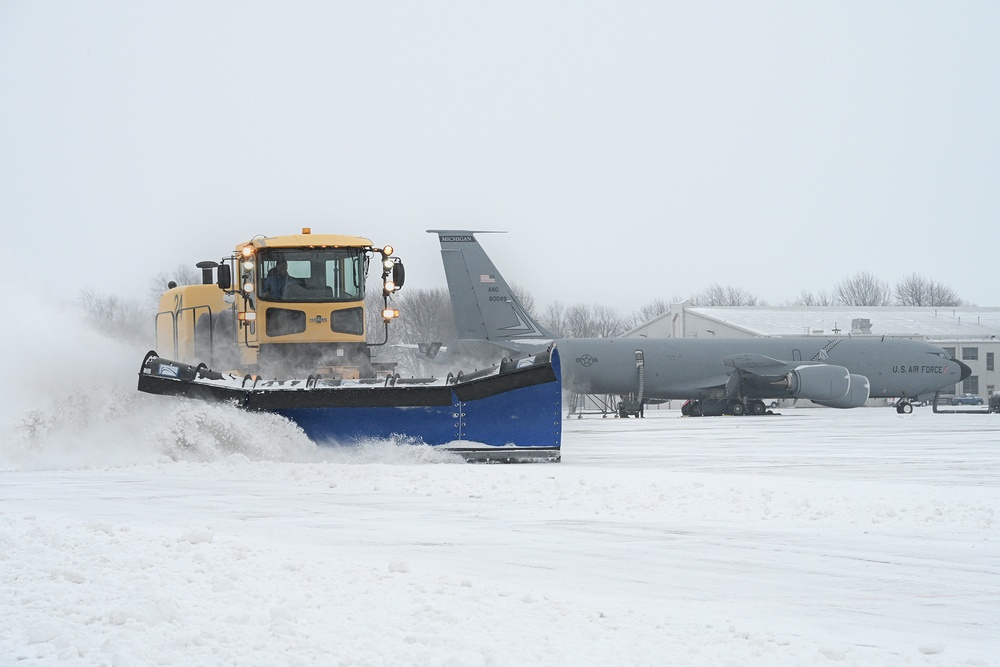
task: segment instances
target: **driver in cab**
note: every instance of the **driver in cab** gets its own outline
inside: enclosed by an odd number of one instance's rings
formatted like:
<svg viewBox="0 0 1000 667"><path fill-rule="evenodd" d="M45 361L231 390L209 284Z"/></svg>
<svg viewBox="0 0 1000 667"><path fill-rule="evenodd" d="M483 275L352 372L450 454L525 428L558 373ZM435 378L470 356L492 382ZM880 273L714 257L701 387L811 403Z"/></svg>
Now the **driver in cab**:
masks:
<svg viewBox="0 0 1000 667"><path fill-rule="evenodd" d="M287 261L284 259L278 259L274 267L269 272L263 283L262 296L266 298L275 299L281 298L286 287L290 284L303 284L300 280L288 275L287 266Z"/></svg>

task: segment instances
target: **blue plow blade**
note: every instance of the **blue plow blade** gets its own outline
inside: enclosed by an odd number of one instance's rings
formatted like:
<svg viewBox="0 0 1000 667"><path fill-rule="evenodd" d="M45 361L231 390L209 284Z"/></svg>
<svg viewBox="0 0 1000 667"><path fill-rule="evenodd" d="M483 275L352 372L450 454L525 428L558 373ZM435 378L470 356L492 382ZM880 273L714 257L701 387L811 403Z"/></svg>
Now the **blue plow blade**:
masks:
<svg viewBox="0 0 1000 667"><path fill-rule="evenodd" d="M459 453L469 461L498 462L559 461L561 444L561 372L558 354L555 349L520 359L506 359L497 366L443 379L428 378L344 380L325 380L316 375L305 379L265 380L254 376L212 371L203 364L196 366L160 358L153 350L146 354L140 369L138 389L146 393L227 402L251 411L273 412L294 421L313 441L322 444L349 444L376 439L399 439L413 444L422 443Z"/></svg>
<svg viewBox="0 0 1000 667"><path fill-rule="evenodd" d="M374 439L401 439L437 446L460 453L468 460L515 462L522 460L559 460L561 441L561 376L558 353L553 351L551 357L552 379L534 384L517 383L519 370L509 374L510 381L501 384L496 376L450 386L451 403L446 405L359 407L319 407L279 409L275 411L296 423L310 439L321 444L345 444Z"/></svg>

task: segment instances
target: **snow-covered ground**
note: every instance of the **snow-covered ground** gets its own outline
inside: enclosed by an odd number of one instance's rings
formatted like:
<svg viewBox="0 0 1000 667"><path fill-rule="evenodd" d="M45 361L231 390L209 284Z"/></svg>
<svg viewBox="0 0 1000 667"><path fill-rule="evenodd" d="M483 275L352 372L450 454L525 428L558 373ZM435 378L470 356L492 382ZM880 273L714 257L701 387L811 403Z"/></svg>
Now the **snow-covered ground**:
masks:
<svg viewBox="0 0 1000 667"><path fill-rule="evenodd" d="M70 347L48 346L44 361L17 354L5 383L0 470L0 665L1000 665L1000 415L934 415L928 407L902 417L890 409L792 409L773 417L683 418L678 411L648 411L646 420L588 419L565 421L563 463L508 466L469 465L430 449L375 442L348 450L316 447L282 419L177 399L140 395L133 391L142 351L124 353L111 342L84 335Z"/></svg>

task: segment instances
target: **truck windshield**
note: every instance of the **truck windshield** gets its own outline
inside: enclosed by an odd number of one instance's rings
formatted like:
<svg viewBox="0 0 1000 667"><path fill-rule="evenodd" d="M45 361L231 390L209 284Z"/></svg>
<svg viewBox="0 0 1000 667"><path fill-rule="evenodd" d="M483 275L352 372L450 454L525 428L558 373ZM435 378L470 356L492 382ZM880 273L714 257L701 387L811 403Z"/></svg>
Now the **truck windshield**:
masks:
<svg viewBox="0 0 1000 667"><path fill-rule="evenodd" d="M264 301L287 302L322 302L355 301L363 299L365 278L364 267L366 256L364 250L357 248L300 249L265 250L258 253L257 270L258 297Z"/></svg>

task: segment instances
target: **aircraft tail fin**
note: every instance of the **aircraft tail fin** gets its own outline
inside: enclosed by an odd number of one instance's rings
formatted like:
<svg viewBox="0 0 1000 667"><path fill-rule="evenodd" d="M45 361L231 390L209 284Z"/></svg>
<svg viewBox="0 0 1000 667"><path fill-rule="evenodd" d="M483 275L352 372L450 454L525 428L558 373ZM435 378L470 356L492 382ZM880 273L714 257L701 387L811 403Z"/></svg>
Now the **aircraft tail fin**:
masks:
<svg viewBox="0 0 1000 667"><path fill-rule="evenodd" d="M459 339L489 340L496 343L550 340L557 337L542 327L528 315L516 299L507 283L476 239L475 234L488 232L465 230L427 230L438 235Z"/></svg>

